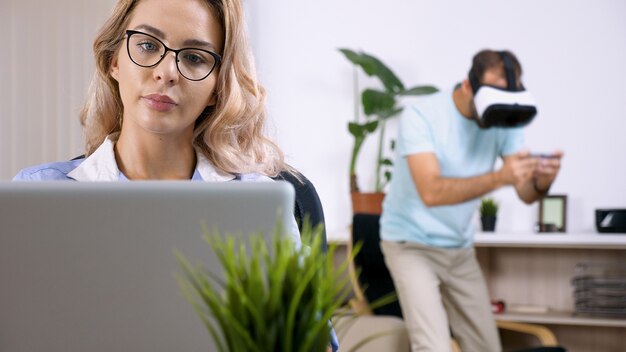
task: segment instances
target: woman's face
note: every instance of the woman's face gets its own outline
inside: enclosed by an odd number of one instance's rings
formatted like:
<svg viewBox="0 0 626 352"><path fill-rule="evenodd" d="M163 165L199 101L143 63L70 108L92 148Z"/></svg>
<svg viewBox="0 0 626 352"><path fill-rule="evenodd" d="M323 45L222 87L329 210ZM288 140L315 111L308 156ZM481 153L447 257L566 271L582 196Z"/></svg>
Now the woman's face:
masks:
<svg viewBox="0 0 626 352"><path fill-rule="evenodd" d="M177 67L175 53L168 51L162 61L153 67L142 67L131 61L127 48L128 38L124 38L111 64L111 76L118 82L121 98L124 108L122 130L137 129L164 136L192 137L194 122L206 107L215 104L215 90L218 67L205 79L198 81L192 81L182 76ZM133 11L127 30L133 30L148 34L158 39L170 49L193 48L207 50L218 54L222 52L224 34L218 19L205 3L198 0L175 1L167 0L141 0ZM129 43L131 50L135 49L141 54L133 54L133 59L138 62L136 55L147 55L160 45L157 41L141 39L140 35L134 34ZM201 51L192 51L190 55L181 53L178 58L180 67L184 71L183 65L195 65L203 58L193 55Z"/></svg>

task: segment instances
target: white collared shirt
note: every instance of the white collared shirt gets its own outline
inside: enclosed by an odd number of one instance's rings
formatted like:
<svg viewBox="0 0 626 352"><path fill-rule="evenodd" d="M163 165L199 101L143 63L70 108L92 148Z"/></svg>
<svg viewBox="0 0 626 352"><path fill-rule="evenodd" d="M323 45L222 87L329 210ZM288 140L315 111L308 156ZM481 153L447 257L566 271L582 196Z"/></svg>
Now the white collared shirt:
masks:
<svg viewBox="0 0 626 352"><path fill-rule="evenodd" d="M114 142L117 138L118 134L108 135L102 144L87 158L75 168L67 173L67 177L79 181L123 181L128 180L124 174L119 169L115 158L114 149ZM221 182L234 180L236 176L216 169L202 153L196 150L196 168L193 175L192 180L200 180L208 182ZM262 179L262 174L258 176Z"/></svg>

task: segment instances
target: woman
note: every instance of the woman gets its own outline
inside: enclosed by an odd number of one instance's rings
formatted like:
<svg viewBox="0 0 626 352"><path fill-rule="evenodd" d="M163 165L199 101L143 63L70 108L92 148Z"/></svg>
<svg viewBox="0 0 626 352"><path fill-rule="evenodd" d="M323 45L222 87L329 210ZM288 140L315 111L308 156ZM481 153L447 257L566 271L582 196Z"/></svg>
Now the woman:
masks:
<svg viewBox="0 0 626 352"><path fill-rule="evenodd" d="M265 120L264 90L257 81L244 29L243 11L238 0L119 0L112 14L98 34L94 43L94 53L97 67L81 117L86 139L86 156L71 161L50 163L22 169L13 180L48 180L115 181L158 179L220 182L233 180L248 181L263 181L287 169L281 149L262 134ZM300 242L294 220L295 238Z"/></svg>
<svg viewBox="0 0 626 352"><path fill-rule="evenodd" d="M21 180L61 180L65 179L98 181L154 179L186 179L210 181L263 178L275 175L286 168L281 150L261 134L265 120L264 91L256 79L243 28L242 10L238 1L222 2L218 0L177 2L153 0L133 1L119 1L112 15L100 31L94 43L94 51L97 67L86 102L81 113L81 121L85 129L87 158L66 162L47 164L24 169L15 178ZM190 48L182 51L169 48Z"/></svg>

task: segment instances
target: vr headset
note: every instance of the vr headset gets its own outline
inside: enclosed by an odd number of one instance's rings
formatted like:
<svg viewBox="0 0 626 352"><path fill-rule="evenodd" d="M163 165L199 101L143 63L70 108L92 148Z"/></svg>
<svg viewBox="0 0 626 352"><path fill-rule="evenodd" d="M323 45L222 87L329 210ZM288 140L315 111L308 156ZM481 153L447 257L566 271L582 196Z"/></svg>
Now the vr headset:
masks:
<svg viewBox="0 0 626 352"><path fill-rule="evenodd" d="M474 101L478 116L478 125L483 128L495 127L508 128L525 126L531 122L537 113L535 102L530 93L526 91L521 83L519 88L516 86L514 66L511 57L507 52L501 51L499 54L504 64L504 69L507 81L507 89L486 85L479 84L479 78L472 69L469 73L469 81L471 85L474 96Z"/></svg>

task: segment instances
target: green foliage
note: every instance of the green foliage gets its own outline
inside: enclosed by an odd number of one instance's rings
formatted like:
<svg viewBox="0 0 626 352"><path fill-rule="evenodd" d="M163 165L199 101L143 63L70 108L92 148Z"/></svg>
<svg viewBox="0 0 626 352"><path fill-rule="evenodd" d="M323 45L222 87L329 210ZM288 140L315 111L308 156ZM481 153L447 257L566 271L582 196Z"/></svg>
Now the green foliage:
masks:
<svg viewBox="0 0 626 352"><path fill-rule="evenodd" d="M489 197L490 198L483 198L481 201L480 208L480 212L481 216L494 217L497 215L498 208L498 204L494 199Z"/></svg>
<svg viewBox="0 0 626 352"><path fill-rule="evenodd" d="M384 64L374 56L363 52L357 52L345 48L339 49L349 61L369 76L378 78L385 90L365 89L361 94L361 102L366 118L365 122L360 122L359 109L355 109L354 121L350 122L348 126L349 131L355 138L349 169L351 185L351 192L360 192L356 176L356 163L364 141L369 134L379 131L378 150L376 161L376 171L375 192L382 192L385 186L391 178L391 169L393 165L390 159L383 156L383 146L385 139L385 126L387 119L397 116L404 109L398 105L398 98L402 96L431 94L439 90L432 86L418 86L407 89L397 76ZM355 71L355 101L358 100L358 87L357 76Z"/></svg>
<svg viewBox="0 0 626 352"><path fill-rule="evenodd" d="M272 243L268 245L261 234L254 234L245 239L240 236L221 236L218 232L206 233L204 238L221 263L223 274L219 276L199 266L194 266L178 251L176 255L185 275L178 277L183 292L202 320L215 341L220 352L277 351L326 351L330 340L330 319L344 301L348 293L349 277L345 275L351 257L336 269L332 258L337 246L330 245L326 253L322 248L322 227L312 228L306 220L302 232L303 246L297 247L278 225Z"/></svg>

